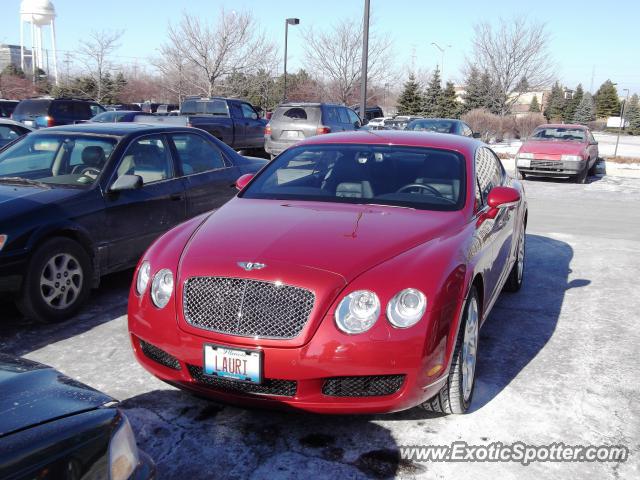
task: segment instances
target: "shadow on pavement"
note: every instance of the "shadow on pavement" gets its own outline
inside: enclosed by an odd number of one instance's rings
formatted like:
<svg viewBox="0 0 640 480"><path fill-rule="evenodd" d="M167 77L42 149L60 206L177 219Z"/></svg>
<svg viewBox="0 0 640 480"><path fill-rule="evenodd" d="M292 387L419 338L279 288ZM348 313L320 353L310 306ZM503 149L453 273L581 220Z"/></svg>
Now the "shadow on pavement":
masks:
<svg viewBox="0 0 640 480"><path fill-rule="evenodd" d="M102 277L100 288L93 291L87 304L78 315L61 323L53 324L42 324L23 318L20 313L13 304L5 299L0 300L0 351L7 354L22 356L50 344L76 336L90 330L96 326L110 321L126 314L128 293L132 278L133 270L127 270Z"/></svg>
<svg viewBox="0 0 640 480"><path fill-rule="evenodd" d="M134 428L140 447L154 458L160 478L327 478L391 478L418 474L424 470L424 466L400 459L398 447L390 431L364 416L327 416L233 407L202 399L178 390L155 390L126 400L121 403Z"/></svg>

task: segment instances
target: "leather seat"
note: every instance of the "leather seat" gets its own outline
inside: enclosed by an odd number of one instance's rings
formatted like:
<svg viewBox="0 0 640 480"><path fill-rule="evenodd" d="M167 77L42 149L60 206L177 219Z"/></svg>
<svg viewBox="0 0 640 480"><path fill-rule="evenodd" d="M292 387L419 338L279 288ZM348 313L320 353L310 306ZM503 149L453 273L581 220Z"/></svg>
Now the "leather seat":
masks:
<svg viewBox="0 0 640 480"><path fill-rule="evenodd" d="M322 188L331 192L335 192L335 197L369 198L373 198L374 194L371 184L371 180L370 169L371 159L362 157L355 158L357 154L352 157L344 157L338 160L324 183Z"/></svg>
<svg viewBox="0 0 640 480"><path fill-rule="evenodd" d="M446 197L454 200L458 198L460 188L460 184L458 168L458 163L448 155L431 154L425 160L420 175L415 181L415 183L423 184L427 184L437 189L440 193Z"/></svg>

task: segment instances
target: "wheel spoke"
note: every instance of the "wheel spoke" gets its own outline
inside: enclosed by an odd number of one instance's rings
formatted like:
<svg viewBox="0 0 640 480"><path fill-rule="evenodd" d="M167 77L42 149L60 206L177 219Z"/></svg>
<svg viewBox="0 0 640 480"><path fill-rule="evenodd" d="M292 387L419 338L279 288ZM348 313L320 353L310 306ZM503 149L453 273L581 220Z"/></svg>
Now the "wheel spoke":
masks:
<svg viewBox="0 0 640 480"><path fill-rule="evenodd" d="M40 278L40 292L43 300L49 307L61 310L69 307L76 301L82 289L84 276L81 265L75 257L67 253L58 253L50 258L44 265Z"/></svg>

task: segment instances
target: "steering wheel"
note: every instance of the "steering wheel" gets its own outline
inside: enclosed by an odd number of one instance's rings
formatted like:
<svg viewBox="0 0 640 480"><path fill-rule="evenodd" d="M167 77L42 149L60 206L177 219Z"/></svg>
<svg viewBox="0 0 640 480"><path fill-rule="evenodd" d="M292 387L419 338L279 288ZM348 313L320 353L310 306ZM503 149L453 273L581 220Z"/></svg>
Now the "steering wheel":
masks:
<svg viewBox="0 0 640 480"><path fill-rule="evenodd" d="M80 175L87 176L91 176L86 174L88 173L96 177L100 175L101 171L100 169L93 167L85 167L80 171Z"/></svg>
<svg viewBox="0 0 640 480"><path fill-rule="evenodd" d="M431 185L418 183L411 183L413 184L408 184L398 189L396 193L401 193L407 190L413 189L415 188L427 190L430 193L432 193L438 197L445 198L441 192Z"/></svg>

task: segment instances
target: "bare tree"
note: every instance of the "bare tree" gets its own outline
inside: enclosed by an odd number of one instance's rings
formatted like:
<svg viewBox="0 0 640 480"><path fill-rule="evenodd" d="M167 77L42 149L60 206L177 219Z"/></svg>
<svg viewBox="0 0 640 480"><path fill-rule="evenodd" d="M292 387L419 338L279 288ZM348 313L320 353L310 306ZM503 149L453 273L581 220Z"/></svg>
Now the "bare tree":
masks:
<svg viewBox="0 0 640 480"><path fill-rule="evenodd" d="M312 75L318 76L328 83L328 88L335 100L347 104L354 100L358 91L361 77L362 47L362 23L350 19L346 19L339 22L327 31L317 32L312 28L302 31L305 42L305 65ZM390 81L395 69L391 67L393 62L392 39L387 35L377 35L372 30L369 40L368 69L368 77L378 82L384 83Z"/></svg>
<svg viewBox="0 0 640 480"><path fill-rule="evenodd" d="M185 83L188 91L209 96L214 94L218 82L233 73L252 73L261 68L271 67L275 61L276 48L257 27L256 21L252 14L247 12L227 12L221 8L216 24L210 24L198 16L183 13L181 20L176 25L170 24L168 28L168 41L160 47L161 60L157 62L164 73L175 77L177 65L180 70L179 74L180 81Z"/></svg>
<svg viewBox="0 0 640 480"><path fill-rule="evenodd" d="M83 92L86 94L92 94L95 101L102 102L109 93L105 87L105 78L107 73L110 73L113 68L111 61L111 57L113 53L119 46L118 42L123 35L123 31L108 31L104 30L91 32L88 39L83 43L79 49L79 59L84 68L82 74L86 78L90 79L94 87L92 92Z"/></svg>
<svg viewBox="0 0 640 480"><path fill-rule="evenodd" d="M475 33L473 41L473 57L471 63L481 71L487 71L500 91L501 103L500 111L503 116L508 113L524 91L534 91L547 86L551 83L554 77L554 66L548 50L548 42L549 38L544 23L529 23L523 16L507 21L501 18L496 28L487 22L480 23L474 26Z"/></svg>

